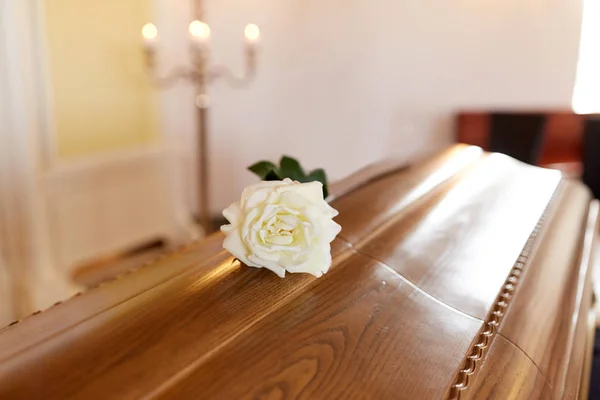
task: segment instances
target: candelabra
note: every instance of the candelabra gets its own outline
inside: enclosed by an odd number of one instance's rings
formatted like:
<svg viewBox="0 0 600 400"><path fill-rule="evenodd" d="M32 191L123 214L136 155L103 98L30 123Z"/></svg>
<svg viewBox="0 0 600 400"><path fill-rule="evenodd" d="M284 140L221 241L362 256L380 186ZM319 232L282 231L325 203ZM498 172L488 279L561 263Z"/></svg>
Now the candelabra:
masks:
<svg viewBox="0 0 600 400"><path fill-rule="evenodd" d="M211 31L209 25L200 19L197 11L196 19L189 24L189 34L191 61L190 66L178 66L164 76L159 76L156 71L156 56L159 38L158 31L155 25L148 23L142 29L142 34L146 65L154 84L160 88L168 88L181 79L191 83L195 86L195 103L197 123L198 186L198 219L206 235L211 231L209 196L208 127L207 123L209 100L206 88L217 79L225 79L232 87L245 87L253 78L256 71L256 57L260 33L258 26L249 23L245 28L245 70L241 76L236 76L228 67L217 65L213 67L210 63L210 43Z"/></svg>

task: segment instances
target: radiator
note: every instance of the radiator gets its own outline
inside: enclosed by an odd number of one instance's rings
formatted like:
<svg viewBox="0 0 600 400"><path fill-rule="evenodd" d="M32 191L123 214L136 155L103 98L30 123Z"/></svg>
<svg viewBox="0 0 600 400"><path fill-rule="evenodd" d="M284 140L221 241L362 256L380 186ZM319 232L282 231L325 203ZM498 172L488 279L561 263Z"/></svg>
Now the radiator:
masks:
<svg viewBox="0 0 600 400"><path fill-rule="evenodd" d="M152 148L130 151L66 163L45 173L44 180L49 219L49 228L56 264L64 273L78 264L123 252L154 240L181 241L187 213L177 205L176 188L171 178L169 159L165 150Z"/></svg>

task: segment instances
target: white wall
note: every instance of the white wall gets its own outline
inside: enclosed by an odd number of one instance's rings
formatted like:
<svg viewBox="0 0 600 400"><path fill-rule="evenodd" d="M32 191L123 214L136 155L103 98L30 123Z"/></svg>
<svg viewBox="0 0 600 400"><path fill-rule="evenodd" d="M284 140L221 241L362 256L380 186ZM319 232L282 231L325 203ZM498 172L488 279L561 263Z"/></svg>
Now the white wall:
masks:
<svg viewBox="0 0 600 400"><path fill-rule="evenodd" d="M245 23L252 22L261 26L263 38L258 77L247 91L230 90L222 81L211 88L212 102L211 126L212 208L217 212L238 196L242 187L255 179L244 167L259 159L275 159L283 153L294 155L309 167L324 166L332 179L341 178L362 166L388 155L407 157L416 152L435 150L451 142L451 115L456 109L478 107L570 107L575 72L582 7L579 0L271 0L205 0L207 20L212 27L214 59L237 68L242 66L242 36Z"/></svg>

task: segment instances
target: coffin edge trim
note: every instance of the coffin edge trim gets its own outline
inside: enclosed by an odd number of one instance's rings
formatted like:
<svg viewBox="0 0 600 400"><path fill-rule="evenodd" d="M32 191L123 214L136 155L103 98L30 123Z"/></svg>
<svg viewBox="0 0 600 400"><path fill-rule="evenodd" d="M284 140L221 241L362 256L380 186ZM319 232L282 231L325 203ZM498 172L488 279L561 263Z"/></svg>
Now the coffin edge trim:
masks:
<svg viewBox="0 0 600 400"><path fill-rule="evenodd" d="M508 307L521 277L528 262L539 233L543 227L557 198L561 183L559 184L550 198L543 212L527 240L523 248L504 283L483 324L459 369L457 374L450 387L447 400L460 400L462 394L468 387L471 376L475 374L480 362L484 357L493 339L496 335L501 322Z"/></svg>

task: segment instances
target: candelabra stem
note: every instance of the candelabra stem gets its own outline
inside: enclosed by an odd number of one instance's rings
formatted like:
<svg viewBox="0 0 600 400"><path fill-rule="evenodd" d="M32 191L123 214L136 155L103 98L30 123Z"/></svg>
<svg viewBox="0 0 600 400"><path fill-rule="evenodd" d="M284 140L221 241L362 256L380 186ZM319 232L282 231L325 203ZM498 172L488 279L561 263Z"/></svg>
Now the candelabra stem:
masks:
<svg viewBox="0 0 600 400"><path fill-rule="evenodd" d="M207 88L214 80L222 78L234 87L245 87L254 77L256 70L256 63L257 41L259 37L259 28L253 24L249 24L245 29L246 43L246 59L245 70L242 76L238 76L225 66L213 66L209 68L210 50L210 29L204 21L204 15L202 5L203 0L192 0L192 12L195 19L190 25L190 33L191 37L190 50L192 58L192 67L178 67L165 76L158 75L155 70L156 64L156 56L155 45L157 41L157 28L151 24L147 24L142 31L144 39L146 63L148 69L152 74L151 78L158 87L169 87L181 79L195 84L196 127L197 159L197 219L206 234L212 233L212 224L210 210L209 136L208 127L209 99L207 93Z"/></svg>
<svg viewBox="0 0 600 400"><path fill-rule="evenodd" d="M198 135L197 139L198 153L198 172L199 180L198 184L199 218L199 222L207 235L212 230L210 214L209 191L209 170L208 150L207 120L208 112L207 105L202 105L198 104L196 109L197 117ZM204 95L199 88L197 91L197 100L200 100Z"/></svg>
<svg viewBox="0 0 600 400"><path fill-rule="evenodd" d="M197 145L198 191L197 195L198 199L198 216L199 222L203 229L205 234L209 234L212 230L210 214L209 175L209 156L208 148L209 144L208 131L208 112L209 102L207 92L208 83L207 78L208 57L206 52L193 51L193 58L196 69L199 73L195 81L195 91L196 97L195 101L197 124Z"/></svg>

